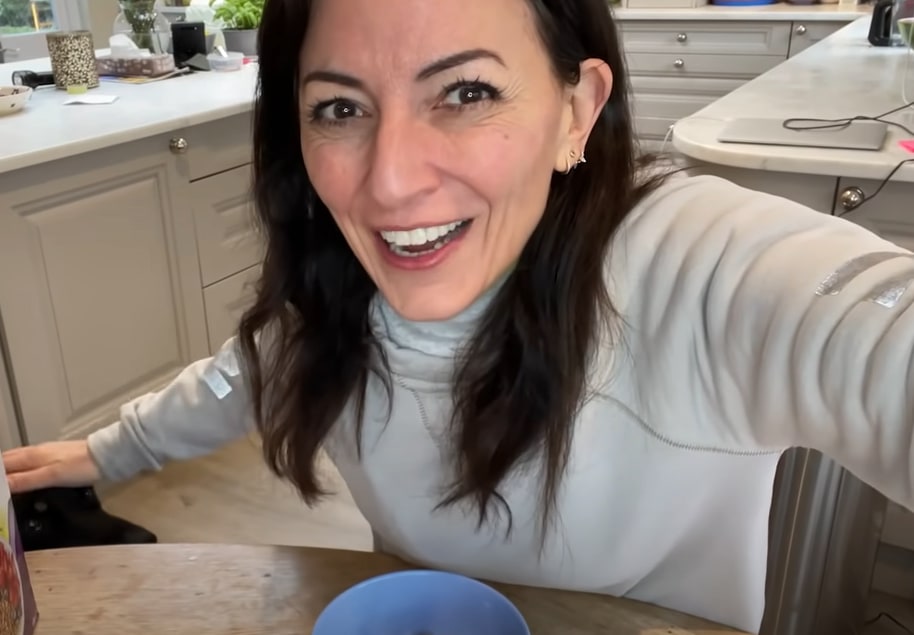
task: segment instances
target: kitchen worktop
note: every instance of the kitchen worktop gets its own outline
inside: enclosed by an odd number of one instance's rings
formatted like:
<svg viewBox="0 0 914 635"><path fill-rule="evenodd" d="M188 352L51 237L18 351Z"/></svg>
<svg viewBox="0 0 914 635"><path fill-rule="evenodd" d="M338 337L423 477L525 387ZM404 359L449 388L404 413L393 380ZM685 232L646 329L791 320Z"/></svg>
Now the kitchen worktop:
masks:
<svg viewBox="0 0 914 635"><path fill-rule="evenodd" d="M24 111L0 118L0 173L6 172L216 120L251 111L255 92L257 69L255 64L249 64L236 72L203 72L140 85L106 82L89 91L90 95L118 95L115 103L99 105L62 105L69 97L65 92L51 87L43 87L35 91ZM9 85L12 71L25 69L37 71L49 70L49 60L43 59L0 65L0 85Z"/></svg>
<svg viewBox="0 0 914 635"><path fill-rule="evenodd" d="M761 21L850 22L864 15L870 15L871 7L867 5L848 7L835 4L797 5L785 3L776 4L755 6L728 6L708 5L692 8L671 8L645 9L618 7L614 9L614 16L621 20L732 20Z"/></svg>
<svg viewBox="0 0 914 635"><path fill-rule="evenodd" d="M914 155L900 147L899 141L912 137L894 126L889 126L887 139L881 151L844 150L720 143L717 138L727 121L741 117L790 118L845 118L859 115L876 116L903 105L902 82L905 72L909 74L908 86L914 86L914 54L902 47L873 47L866 41L870 18L860 18L827 38L728 94L694 114L677 122L672 130L672 143L679 152L699 161L737 168L819 175L883 179L901 161ZM914 105L888 118L914 129ZM914 182L914 165L908 163L895 173L892 180ZM912 57L906 70L906 57Z"/></svg>

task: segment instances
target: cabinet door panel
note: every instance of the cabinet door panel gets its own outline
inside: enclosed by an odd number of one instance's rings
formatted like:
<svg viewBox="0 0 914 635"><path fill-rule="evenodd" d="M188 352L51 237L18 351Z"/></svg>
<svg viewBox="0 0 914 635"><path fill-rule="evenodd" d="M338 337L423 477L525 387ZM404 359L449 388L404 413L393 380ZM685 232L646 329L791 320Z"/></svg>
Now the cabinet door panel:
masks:
<svg viewBox="0 0 914 635"><path fill-rule="evenodd" d="M190 361L206 355L205 327L191 213L174 207L183 185L165 140L156 138L0 176L0 181L0 303L11 370L29 442L82 435L113 418L123 401L161 386Z"/></svg>
<svg viewBox="0 0 914 635"><path fill-rule="evenodd" d="M31 228L30 237L40 249L72 408L79 411L125 387L122 383L138 371L151 376L172 367L180 357L178 313L169 268L168 245L162 215L169 203L163 199L162 174L158 169L131 174L126 180L109 182L98 191L72 192L73 198L18 216ZM98 319L103 306L106 319Z"/></svg>

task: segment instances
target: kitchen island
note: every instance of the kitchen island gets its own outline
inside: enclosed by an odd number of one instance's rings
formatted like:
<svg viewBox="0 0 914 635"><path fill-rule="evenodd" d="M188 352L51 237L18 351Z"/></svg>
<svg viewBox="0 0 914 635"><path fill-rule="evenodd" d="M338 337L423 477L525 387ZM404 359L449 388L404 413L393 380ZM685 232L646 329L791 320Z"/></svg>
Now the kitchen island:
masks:
<svg viewBox="0 0 914 635"><path fill-rule="evenodd" d="M124 401L162 386L190 362L208 356L233 332L239 315L250 299L261 256L260 243L250 223L251 112L256 82L255 64L234 73L200 73L139 85L104 82L89 95L117 95L115 103L99 105L63 105L69 96L51 87L39 88L23 111L0 118L0 345L6 364L0 364L0 400L0 447L82 436L114 419ZM7 84L12 70L50 68L47 59L0 65L0 84Z"/></svg>
<svg viewBox="0 0 914 635"><path fill-rule="evenodd" d="M914 158L914 154L899 143L914 136L901 128L890 125L881 151L827 149L768 145L721 143L717 138L728 122L738 118L790 118L841 119L859 116L877 116L903 106L902 83L908 73L908 85L914 89L914 53L900 47L872 47L867 41L868 17L851 23L833 35L695 113L675 123L671 136L672 145L703 172L714 173L757 189L782 194L825 213L845 215L906 246L914 248L914 220L910 212L914 203L914 161L898 166L903 161ZM885 118L914 131L914 104ZM861 197L872 196L893 170L894 174L877 195L860 205Z"/></svg>

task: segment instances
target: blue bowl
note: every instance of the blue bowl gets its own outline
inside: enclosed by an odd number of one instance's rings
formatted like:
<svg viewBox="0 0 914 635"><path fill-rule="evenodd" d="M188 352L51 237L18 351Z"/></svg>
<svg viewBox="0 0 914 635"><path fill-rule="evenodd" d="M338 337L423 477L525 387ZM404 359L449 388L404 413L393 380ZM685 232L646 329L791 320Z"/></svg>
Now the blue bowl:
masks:
<svg viewBox="0 0 914 635"><path fill-rule="evenodd" d="M378 576L353 586L335 598L318 617L311 635L530 635L529 629L519 610L503 595L485 584L464 576L444 572L424 570L411 570Z"/></svg>

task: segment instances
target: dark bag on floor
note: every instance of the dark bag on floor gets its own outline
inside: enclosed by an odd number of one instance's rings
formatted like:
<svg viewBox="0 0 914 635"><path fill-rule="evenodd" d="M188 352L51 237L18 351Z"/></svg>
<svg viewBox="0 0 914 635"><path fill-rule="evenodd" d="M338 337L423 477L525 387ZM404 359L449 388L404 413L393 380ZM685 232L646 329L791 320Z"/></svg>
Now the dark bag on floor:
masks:
<svg viewBox="0 0 914 635"><path fill-rule="evenodd" d="M157 536L146 529L121 518L111 515L104 511L92 487L79 488L49 488L12 496L20 537L25 551L85 546L153 543L157 542Z"/></svg>

